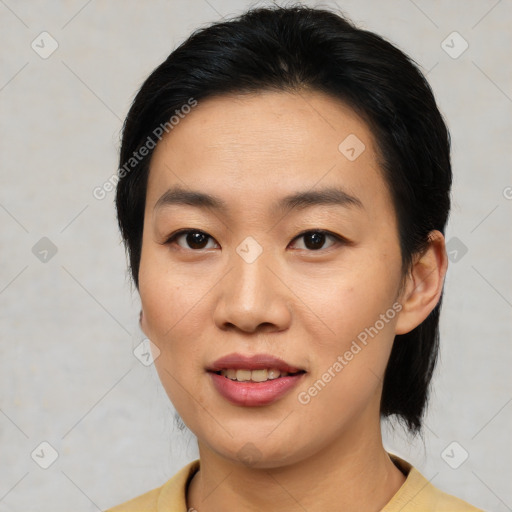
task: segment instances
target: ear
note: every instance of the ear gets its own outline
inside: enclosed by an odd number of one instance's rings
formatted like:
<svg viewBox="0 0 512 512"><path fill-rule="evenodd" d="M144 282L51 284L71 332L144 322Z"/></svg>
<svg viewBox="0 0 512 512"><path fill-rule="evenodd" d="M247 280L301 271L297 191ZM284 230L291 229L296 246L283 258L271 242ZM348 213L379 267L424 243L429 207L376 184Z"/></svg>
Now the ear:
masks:
<svg viewBox="0 0 512 512"><path fill-rule="evenodd" d="M414 258L411 269L406 277L406 281L399 299L402 309L399 314L395 329L395 334L406 334L422 323L438 303L441 295L448 264L444 236L440 231L434 230L429 233L429 240L428 247L420 254Z"/></svg>
<svg viewBox="0 0 512 512"><path fill-rule="evenodd" d="M147 335L145 323L145 317L143 311L143 310L141 307L139 318L139 326L141 330L146 336L147 338Z"/></svg>

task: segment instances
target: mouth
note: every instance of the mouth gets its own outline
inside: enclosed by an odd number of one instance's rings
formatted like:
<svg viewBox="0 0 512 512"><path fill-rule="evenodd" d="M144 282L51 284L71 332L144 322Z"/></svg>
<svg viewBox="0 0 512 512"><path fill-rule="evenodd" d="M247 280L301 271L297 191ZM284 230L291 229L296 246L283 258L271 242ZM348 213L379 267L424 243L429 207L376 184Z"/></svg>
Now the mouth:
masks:
<svg viewBox="0 0 512 512"><path fill-rule="evenodd" d="M216 361L205 370L210 374L215 389L220 395L234 405L247 407L268 405L280 399L299 383L303 375L307 373L304 369L292 365L278 358L265 354L246 356L238 354L231 354Z"/></svg>
<svg viewBox="0 0 512 512"><path fill-rule="evenodd" d="M293 376L306 372L303 370L292 372L282 371L276 368L262 369L241 369L229 368L214 372L215 374L220 375L233 381L242 382L263 382L289 376Z"/></svg>

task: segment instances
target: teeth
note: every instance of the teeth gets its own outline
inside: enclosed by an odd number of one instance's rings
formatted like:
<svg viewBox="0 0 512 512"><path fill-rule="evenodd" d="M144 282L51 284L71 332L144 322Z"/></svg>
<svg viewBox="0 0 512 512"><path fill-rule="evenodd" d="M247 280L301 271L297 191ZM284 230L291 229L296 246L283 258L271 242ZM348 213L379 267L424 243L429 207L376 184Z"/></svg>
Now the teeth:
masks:
<svg viewBox="0 0 512 512"><path fill-rule="evenodd" d="M224 375L232 380L236 380L236 375L237 371L233 369L230 369L224 372L227 373Z"/></svg>
<svg viewBox="0 0 512 512"><path fill-rule="evenodd" d="M251 373L251 380L257 382L263 382L267 380L268 376L268 372L265 368L260 370L253 370Z"/></svg>
<svg viewBox="0 0 512 512"><path fill-rule="evenodd" d="M263 382L268 380L272 380L281 377L287 376L290 374L286 372L281 372L280 370L272 368L273 369L264 369L252 370L239 369L237 370L233 369L221 370L221 375L230 379L242 382L248 381L259 382Z"/></svg>
<svg viewBox="0 0 512 512"><path fill-rule="evenodd" d="M268 379L273 379L278 378L281 374L281 372L279 370L275 369L270 369L272 370L268 370Z"/></svg>
<svg viewBox="0 0 512 512"><path fill-rule="evenodd" d="M251 380L251 371L249 370L237 370L236 373L236 380L241 381L247 381Z"/></svg>

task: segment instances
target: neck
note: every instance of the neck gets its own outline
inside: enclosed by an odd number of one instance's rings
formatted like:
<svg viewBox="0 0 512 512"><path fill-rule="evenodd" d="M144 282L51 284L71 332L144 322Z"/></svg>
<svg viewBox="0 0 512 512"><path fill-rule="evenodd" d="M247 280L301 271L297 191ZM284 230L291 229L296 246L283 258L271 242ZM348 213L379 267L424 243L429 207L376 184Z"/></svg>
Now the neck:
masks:
<svg viewBox="0 0 512 512"><path fill-rule="evenodd" d="M379 424L378 435L369 436L356 429L352 429L352 434L344 434L335 443L314 454L295 463L279 467L250 467L219 455L200 443L199 447L201 466L189 485L187 507L202 512L225 510L266 511L271 512L280 510L317 512L331 512L343 510L344 512L379 511L386 505L404 482L406 478L390 459L382 444Z"/></svg>

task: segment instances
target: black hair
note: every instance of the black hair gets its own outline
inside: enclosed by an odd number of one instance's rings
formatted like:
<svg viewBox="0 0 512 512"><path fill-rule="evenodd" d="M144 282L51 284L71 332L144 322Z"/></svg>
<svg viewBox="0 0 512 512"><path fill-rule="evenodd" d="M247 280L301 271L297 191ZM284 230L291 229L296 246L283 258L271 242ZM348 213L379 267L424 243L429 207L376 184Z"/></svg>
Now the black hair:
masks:
<svg viewBox="0 0 512 512"><path fill-rule="evenodd" d="M221 95L253 93L267 90L297 92L308 90L325 93L351 107L368 125L376 141L382 171L391 193L398 222L403 274L407 273L415 255L422 252L428 245L430 230L444 231L450 208L451 171L449 134L427 81L412 60L396 47L378 35L356 27L341 15L327 10L298 5L286 7L254 8L235 18L215 23L197 30L175 50L149 76L136 96L126 118L122 136L116 202L119 225L127 251L132 277L137 288L141 249L147 181L152 150L140 151L155 135L171 128L170 119L193 101ZM439 319L442 295L438 304L420 325L407 334L396 335L384 378L381 405L381 418L395 415L414 434L420 433L439 348Z"/></svg>

